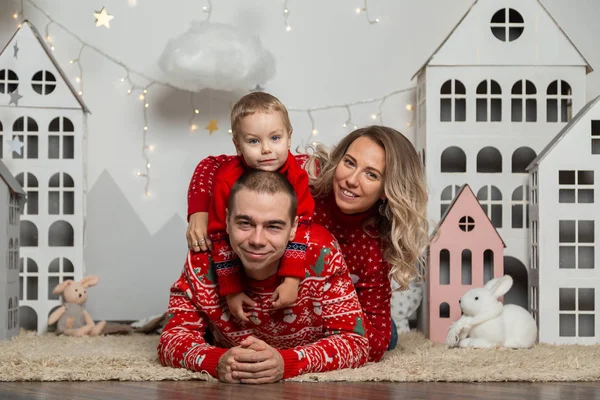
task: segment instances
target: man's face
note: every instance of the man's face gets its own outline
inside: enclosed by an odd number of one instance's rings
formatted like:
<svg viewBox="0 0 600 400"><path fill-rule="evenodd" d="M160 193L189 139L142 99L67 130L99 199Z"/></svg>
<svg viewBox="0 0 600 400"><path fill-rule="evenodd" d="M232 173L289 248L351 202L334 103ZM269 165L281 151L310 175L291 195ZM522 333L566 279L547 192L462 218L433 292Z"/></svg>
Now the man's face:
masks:
<svg viewBox="0 0 600 400"><path fill-rule="evenodd" d="M227 211L227 232L229 236L231 246L240 259L248 276L253 279L262 280L272 276L277 270L281 258L289 241L294 237L297 225L297 217L292 220L290 216L291 199L288 194L282 193L271 194L254 192L247 189L241 189L235 196L232 209Z"/></svg>

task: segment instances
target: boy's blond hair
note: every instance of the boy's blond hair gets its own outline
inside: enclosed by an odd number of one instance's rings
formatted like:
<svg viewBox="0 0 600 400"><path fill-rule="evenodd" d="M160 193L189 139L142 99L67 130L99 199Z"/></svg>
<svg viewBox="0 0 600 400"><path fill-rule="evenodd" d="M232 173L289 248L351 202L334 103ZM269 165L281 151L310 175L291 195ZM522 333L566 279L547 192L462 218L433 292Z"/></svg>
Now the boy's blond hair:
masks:
<svg viewBox="0 0 600 400"><path fill-rule="evenodd" d="M232 109L230 118L233 137L236 138L239 133L239 126L243 118L244 118L257 112L268 113L272 113L279 112L282 117L284 125L285 125L290 136L292 132L292 128L287 109L279 99L272 95L264 92L253 92L244 96L236 102Z"/></svg>

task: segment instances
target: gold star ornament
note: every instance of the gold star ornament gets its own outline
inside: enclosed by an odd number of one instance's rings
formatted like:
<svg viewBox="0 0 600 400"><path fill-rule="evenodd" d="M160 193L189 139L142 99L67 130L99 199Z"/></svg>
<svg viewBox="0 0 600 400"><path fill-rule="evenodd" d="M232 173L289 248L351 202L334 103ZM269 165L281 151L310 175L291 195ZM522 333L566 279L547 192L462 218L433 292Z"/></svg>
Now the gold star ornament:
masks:
<svg viewBox="0 0 600 400"><path fill-rule="evenodd" d="M110 21L115 17L113 16L108 14L106 9L107 8L103 7L100 11L95 11L94 15L96 19L96 27L105 26L106 28L110 28Z"/></svg>
<svg viewBox="0 0 600 400"><path fill-rule="evenodd" d="M218 125L218 120L210 120L209 124L204 128L207 129L212 136L213 131L219 130L218 129L217 123Z"/></svg>

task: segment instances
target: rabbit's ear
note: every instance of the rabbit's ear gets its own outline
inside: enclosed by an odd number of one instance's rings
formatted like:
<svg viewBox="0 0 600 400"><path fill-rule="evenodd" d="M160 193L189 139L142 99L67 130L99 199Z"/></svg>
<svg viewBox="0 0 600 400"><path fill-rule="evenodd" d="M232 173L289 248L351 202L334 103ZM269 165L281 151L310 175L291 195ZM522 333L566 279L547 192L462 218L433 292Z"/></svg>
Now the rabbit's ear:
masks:
<svg viewBox="0 0 600 400"><path fill-rule="evenodd" d="M505 294L509 291L513 284L513 278L509 275L505 275L499 278L493 279L487 282L485 286L486 289L490 290L494 297L499 298Z"/></svg>
<svg viewBox="0 0 600 400"><path fill-rule="evenodd" d="M82 286L85 288L89 287L90 286L94 286L98 284L99 280L98 276L90 275L91 276L84 277L81 282Z"/></svg>
<svg viewBox="0 0 600 400"><path fill-rule="evenodd" d="M66 280L62 282L54 288L52 293L56 295L57 294L61 294L65 290L67 286L73 284L73 281L69 279Z"/></svg>

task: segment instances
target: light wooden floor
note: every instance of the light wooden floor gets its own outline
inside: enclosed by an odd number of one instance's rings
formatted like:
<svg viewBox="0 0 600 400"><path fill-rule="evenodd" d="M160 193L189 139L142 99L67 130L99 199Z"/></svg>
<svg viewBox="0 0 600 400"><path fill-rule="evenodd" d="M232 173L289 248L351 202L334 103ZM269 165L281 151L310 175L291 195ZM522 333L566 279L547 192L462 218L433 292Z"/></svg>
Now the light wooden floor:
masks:
<svg viewBox="0 0 600 400"><path fill-rule="evenodd" d="M179 382L36 382L28 383L0 382L0 400L28 400L32 399L57 400L154 400L161 399L193 400L242 399L265 400L320 399L345 400L430 399L461 400L472 399L507 400L512 399L577 400L600 399L600 382L582 383L462 383L283 383L253 386L249 385L233 385L192 381Z"/></svg>

